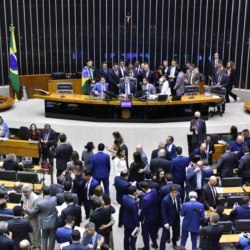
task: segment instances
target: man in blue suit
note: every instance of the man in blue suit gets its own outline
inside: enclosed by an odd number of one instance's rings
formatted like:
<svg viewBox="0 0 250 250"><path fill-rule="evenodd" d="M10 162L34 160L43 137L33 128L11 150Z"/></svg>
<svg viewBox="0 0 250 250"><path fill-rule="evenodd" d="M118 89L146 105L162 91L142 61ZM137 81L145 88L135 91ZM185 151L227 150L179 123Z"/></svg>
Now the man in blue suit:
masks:
<svg viewBox="0 0 250 250"><path fill-rule="evenodd" d="M98 146L98 153L94 154L91 159L91 166L90 166L93 176L99 183L100 185L101 181L102 181L104 188L105 193L108 195L109 195L109 184L110 164L110 156L107 154L103 152L105 145L102 143L101 142Z"/></svg>
<svg viewBox="0 0 250 250"><path fill-rule="evenodd" d="M171 153L171 159L173 160L176 156L176 147L173 143L174 141L174 137L172 136L168 136L166 140L165 150Z"/></svg>
<svg viewBox="0 0 250 250"><path fill-rule="evenodd" d="M128 181L129 175L129 173L127 169L125 169L121 171L120 176L116 176L114 180L114 184L116 191L116 201L121 205L119 210L118 221L118 227L121 227L122 225L123 212L122 199L123 196L128 194L129 192L129 188L131 187L131 183Z"/></svg>
<svg viewBox="0 0 250 250"><path fill-rule="evenodd" d="M72 244L68 246L61 248L64 250L86 250L86 249L80 242L81 236L79 231L77 230L73 230L72 234L71 235Z"/></svg>
<svg viewBox="0 0 250 250"><path fill-rule="evenodd" d="M100 82L97 82L93 87L91 91L91 94L93 94L97 96L102 96L104 95L104 91L108 91L109 85L110 84L106 83L105 77L102 76L100 79Z"/></svg>
<svg viewBox="0 0 250 250"><path fill-rule="evenodd" d="M223 64L222 60L219 60L218 62L217 71L215 75L214 81L216 86L220 86L226 88L228 84L228 78L227 71L223 68Z"/></svg>
<svg viewBox="0 0 250 250"><path fill-rule="evenodd" d="M237 140L230 141L229 143L231 146L231 151L236 153L237 155L237 159L240 160L240 158L244 155L243 148L245 146L247 146L247 142L244 142L244 137L242 135L238 135L236 139Z"/></svg>
<svg viewBox="0 0 250 250"><path fill-rule="evenodd" d="M166 242L170 243L170 226L172 229L172 239L173 247L177 246L176 245L176 242L179 240L180 236L180 215L179 215L181 207L180 206L180 194L179 194L177 185L173 184L170 188L170 194L166 195L162 201L161 206L161 220L163 229L162 234L160 245L160 250L165 250L166 248Z"/></svg>
<svg viewBox="0 0 250 250"><path fill-rule="evenodd" d="M127 195L123 195L122 200L122 204L124 212L123 215L124 233L124 249L127 250L134 250L136 249L135 244L136 246L137 234L132 235L132 233L136 231L137 228L139 231L139 222L138 207L138 203L136 202L137 194L137 190L135 186L131 186L130 188L129 186L129 194Z"/></svg>
<svg viewBox="0 0 250 250"><path fill-rule="evenodd" d="M195 249L197 246L197 242L198 234L201 223L201 219L205 218L205 216L204 207L202 203L196 201L197 199L197 193L193 191L189 192L189 197L190 201L183 203L181 210L181 216L185 216L184 217L182 225L181 244L181 245L185 247L188 236L189 231L191 233L192 249Z"/></svg>
<svg viewBox="0 0 250 250"><path fill-rule="evenodd" d="M183 191L184 189L184 184L186 177L186 167L188 166L189 162L189 161L188 157L184 156L182 156L182 148L180 147L176 147L176 151L177 155L172 161L172 170L174 181L174 183L179 184L182 188Z"/></svg>
<svg viewBox="0 0 250 250"><path fill-rule="evenodd" d="M139 218L142 223L142 235L144 244L144 248L138 248L138 250L148 250L150 249L149 242L150 241L149 237L149 235L152 241L152 247L154 248L158 248L157 242L158 226L159 221L158 206L158 194L156 189L151 189L149 188L149 184L146 182L141 182L140 186L142 191L144 194L143 198L141 200L141 212Z"/></svg>
<svg viewBox="0 0 250 250"><path fill-rule="evenodd" d="M83 203L85 211L86 219L90 218L89 217L90 211L90 199L91 197L94 193L95 188L99 185L99 182L95 179L92 177L92 173L90 169L86 169L84 172L84 178L86 182L83 192Z"/></svg>
<svg viewBox="0 0 250 250"><path fill-rule="evenodd" d="M248 197L244 197L242 200L242 205L240 206L234 206L233 210L231 211L230 215L231 221L232 219L235 225L236 220L243 219L250 219L250 214L249 199Z"/></svg>

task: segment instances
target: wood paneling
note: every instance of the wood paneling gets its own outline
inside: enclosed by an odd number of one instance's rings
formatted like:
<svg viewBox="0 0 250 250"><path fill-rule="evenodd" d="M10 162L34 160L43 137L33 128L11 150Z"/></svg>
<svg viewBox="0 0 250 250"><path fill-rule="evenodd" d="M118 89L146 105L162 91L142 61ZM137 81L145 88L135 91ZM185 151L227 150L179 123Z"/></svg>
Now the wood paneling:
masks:
<svg viewBox="0 0 250 250"><path fill-rule="evenodd" d="M76 94L82 94L82 92L81 79L62 79L58 80L49 80L48 83L48 91L51 92L57 92L57 83L72 83L73 87L73 93Z"/></svg>

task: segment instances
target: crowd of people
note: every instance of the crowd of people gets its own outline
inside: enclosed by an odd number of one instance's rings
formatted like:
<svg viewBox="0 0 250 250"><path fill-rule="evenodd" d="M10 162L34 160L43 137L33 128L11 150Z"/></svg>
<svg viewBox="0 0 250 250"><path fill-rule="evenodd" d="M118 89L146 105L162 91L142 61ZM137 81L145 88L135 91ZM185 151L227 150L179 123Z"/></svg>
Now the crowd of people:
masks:
<svg viewBox="0 0 250 250"><path fill-rule="evenodd" d="M207 135L206 122L200 118L200 112L196 111L190 123L190 132L192 132L192 150L189 156L182 156L182 147L175 145L174 137L170 135L153 150L151 156L147 155L140 144L136 145L134 152L126 146L123 136L117 131L113 132L114 143L109 147L100 142L96 148L93 142L87 142L80 156L71 143L67 141L67 137L63 132L58 135L49 124L45 124L43 130L38 130L35 124L31 124L28 139L39 141L41 146L41 159L33 159L36 163L49 162L56 170L57 182L43 188L43 196L35 194L31 185L18 186L16 190L0 190L0 194L7 195L11 192L22 192L22 206L17 205L12 209L7 209L7 203L5 199L0 199L0 214L6 214L15 216L6 222L0 221L0 243L1 249L54 249L56 240L59 244L68 243L63 249L113 249L113 243L116 239L112 232L113 225L116 223L114 218L115 208L119 206L117 227L124 227L124 250L135 250L138 233L141 231L144 245L141 249L147 250L151 248L163 250L167 248L168 244L172 244L175 249L184 249L190 232L193 250L198 247L198 238L200 238L200 248L204 250L220 249L219 241L223 231L223 226L218 225L218 221L245 219L250 219L249 197L244 198L240 206L235 206L229 216L223 213L224 205L223 199L219 199L216 188L217 178L212 172L216 168L218 177L233 177L233 169L238 168L238 176L242 177L242 185L250 185L250 156L249 152L250 140L249 129L244 129L240 134L235 126L231 127L230 134L224 137L225 153L220 156L218 162L213 162L215 136ZM3 168L16 171L20 170L14 155L10 154L6 156ZM1 117L2 123L0 130L6 132L2 137L9 137L8 125ZM116 197L113 206L110 197L110 189L113 183L116 191ZM209 225L204 226L206 216L205 210L210 210L211 216ZM109 181L112 165L114 169L114 180ZM81 224L86 222L84 235L81 232ZM128 157L133 154L133 161L129 162ZM163 233L158 234L161 227ZM181 215L184 219L181 225Z"/></svg>
<svg viewBox="0 0 250 250"><path fill-rule="evenodd" d="M109 91L122 96L133 95L138 91L144 91L148 95L162 94L169 95L184 95L184 85L199 85L200 82L206 82L210 85L220 87L224 87L226 90L226 102L230 102L229 95L236 101L238 96L232 92L232 90L236 83L234 64L231 60L226 63L226 67L223 66L223 62L219 57L219 53L216 52L210 64L209 75L207 78L200 72L198 67L191 62L187 62L182 68L175 59L168 62L168 60L163 60L162 64L156 70L152 70L147 62L136 61L126 66L126 64L123 59L119 63L113 63L112 68L108 68L107 62L103 62L101 67L98 71L93 65L93 62L90 58L87 62L87 64L83 69L83 77L88 80L84 82L83 91L86 94L92 94L96 96L103 96L105 91Z"/></svg>

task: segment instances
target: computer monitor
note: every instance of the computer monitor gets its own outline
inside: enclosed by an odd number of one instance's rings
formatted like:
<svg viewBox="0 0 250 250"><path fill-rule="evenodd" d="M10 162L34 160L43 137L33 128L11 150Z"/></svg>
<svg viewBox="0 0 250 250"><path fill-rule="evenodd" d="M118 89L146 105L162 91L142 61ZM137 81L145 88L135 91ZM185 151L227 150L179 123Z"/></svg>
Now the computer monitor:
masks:
<svg viewBox="0 0 250 250"><path fill-rule="evenodd" d="M104 95L105 93L105 98L110 100L115 99L117 99L117 97L113 92L107 91L103 91Z"/></svg>
<svg viewBox="0 0 250 250"><path fill-rule="evenodd" d="M65 72L54 72L53 74L52 72L51 78L52 80L61 79L66 79L66 75Z"/></svg>
<svg viewBox="0 0 250 250"><path fill-rule="evenodd" d="M158 101L166 101L168 97L168 95L158 95Z"/></svg>
<svg viewBox="0 0 250 250"><path fill-rule="evenodd" d="M33 173L19 172L18 174L18 178L20 182L33 183L37 183L39 182L38 175L37 173Z"/></svg>
<svg viewBox="0 0 250 250"><path fill-rule="evenodd" d="M199 86L197 85L187 85L186 87L185 85L184 94L188 95L189 93L189 95L192 94L198 94L199 92Z"/></svg>
<svg viewBox="0 0 250 250"><path fill-rule="evenodd" d="M0 180L15 181L16 181L16 171L6 170L0 170Z"/></svg>
<svg viewBox="0 0 250 250"><path fill-rule="evenodd" d="M137 91L134 96L135 98L139 98L144 96L147 95L147 91L149 90L143 90L141 91Z"/></svg>

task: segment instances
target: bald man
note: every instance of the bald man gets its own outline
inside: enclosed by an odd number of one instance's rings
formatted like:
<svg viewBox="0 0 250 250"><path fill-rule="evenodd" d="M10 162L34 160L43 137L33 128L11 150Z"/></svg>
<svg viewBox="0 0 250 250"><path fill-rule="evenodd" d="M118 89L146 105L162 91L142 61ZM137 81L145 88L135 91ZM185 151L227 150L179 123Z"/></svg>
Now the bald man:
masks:
<svg viewBox="0 0 250 250"><path fill-rule="evenodd" d="M22 250L27 250L31 249L31 246L29 241L25 239L26 240L22 240L19 244L19 249Z"/></svg>
<svg viewBox="0 0 250 250"><path fill-rule="evenodd" d="M217 192L215 187L217 183L217 177L215 176L211 176L209 179L208 183L203 186L201 190L201 198L200 202L204 204L205 210L209 210L212 212L214 212L217 204Z"/></svg>
<svg viewBox="0 0 250 250"><path fill-rule="evenodd" d="M240 161L240 158L244 155L243 148L245 146L247 146L247 142L244 142L244 137L242 135L238 135L236 139L237 140L230 141L229 143L231 147L231 151L235 153L236 153L238 161L239 159Z"/></svg>
<svg viewBox="0 0 250 250"><path fill-rule="evenodd" d="M140 153L141 157L142 160L145 166L145 169L148 169L148 165L149 165L148 163L148 159L146 154L143 150L143 148L141 144L138 144L136 147L136 152Z"/></svg>

